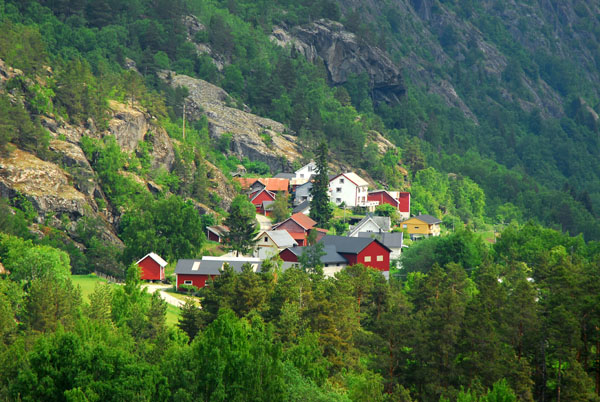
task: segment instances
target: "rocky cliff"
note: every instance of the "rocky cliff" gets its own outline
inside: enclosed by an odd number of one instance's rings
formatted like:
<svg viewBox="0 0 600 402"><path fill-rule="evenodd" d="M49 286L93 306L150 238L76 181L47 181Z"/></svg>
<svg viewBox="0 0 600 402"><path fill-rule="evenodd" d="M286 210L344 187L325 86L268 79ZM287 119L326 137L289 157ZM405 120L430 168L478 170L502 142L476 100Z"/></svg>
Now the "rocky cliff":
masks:
<svg viewBox="0 0 600 402"><path fill-rule="evenodd" d="M356 35L344 29L343 25L337 22L321 19L311 24L295 27L289 32L281 27L273 27L272 39L281 46L290 46L303 55L311 62L315 63L319 59L323 61L331 84L336 85L344 84L352 74L359 75L364 73L368 75L370 82L374 101L384 101L390 103L397 103L405 91L401 72L399 66L390 59L385 52L378 48L358 39Z"/></svg>
<svg viewBox="0 0 600 402"><path fill-rule="evenodd" d="M231 133L231 152L240 158L246 157L253 161L261 161L269 165L272 171L289 171L292 162L302 157L293 136L287 133L286 127L282 124L273 120L252 114L245 110L240 110L232 106L233 102L227 92L220 88L203 80L164 71L159 76L174 87L186 87L189 91L189 95L186 99L186 117L191 120L197 120L203 115L208 119L210 136L217 140L224 134Z"/></svg>

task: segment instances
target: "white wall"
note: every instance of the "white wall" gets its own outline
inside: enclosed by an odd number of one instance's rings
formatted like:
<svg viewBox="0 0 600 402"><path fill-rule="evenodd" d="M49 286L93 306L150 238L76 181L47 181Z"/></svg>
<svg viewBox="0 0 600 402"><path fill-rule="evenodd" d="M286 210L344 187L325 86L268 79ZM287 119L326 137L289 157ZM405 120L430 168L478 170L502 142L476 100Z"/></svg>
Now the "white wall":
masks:
<svg viewBox="0 0 600 402"><path fill-rule="evenodd" d="M312 174L316 174L316 165L314 162L310 162L310 163L306 165L300 169L295 172L296 177L297 179L301 178L308 179Z"/></svg>
<svg viewBox="0 0 600 402"><path fill-rule="evenodd" d="M341 204L343 201L347 207L361 206L365 205L367 201L368 187L366 186L358 187L342 174L331 181L329 185L331 195L330 196L330 200L337 205Z"/></svg>

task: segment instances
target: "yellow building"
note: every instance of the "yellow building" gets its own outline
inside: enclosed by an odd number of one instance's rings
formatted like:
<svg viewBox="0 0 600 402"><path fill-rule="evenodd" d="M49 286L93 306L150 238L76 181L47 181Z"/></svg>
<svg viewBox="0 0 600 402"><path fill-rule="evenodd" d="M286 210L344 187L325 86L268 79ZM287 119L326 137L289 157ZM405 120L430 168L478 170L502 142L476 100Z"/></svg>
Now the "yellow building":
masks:
<svg viewBox="0 0 600 402"><path fill-rule="evenodd" d="M412 217L406 220L401 223L401 228L407 231L410 236L411 240L422 237L436 236L440 236L440 224L442 221L430 215L417 215L419 216Z"/></svg>

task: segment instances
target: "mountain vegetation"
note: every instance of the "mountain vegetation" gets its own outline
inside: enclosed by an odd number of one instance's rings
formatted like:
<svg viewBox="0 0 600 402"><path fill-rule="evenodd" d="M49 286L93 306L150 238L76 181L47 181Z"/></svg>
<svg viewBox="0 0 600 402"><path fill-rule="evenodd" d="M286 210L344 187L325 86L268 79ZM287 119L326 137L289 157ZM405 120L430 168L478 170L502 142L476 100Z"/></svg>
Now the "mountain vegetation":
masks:
<svg viewBox="0 0 600 402"><path fill-rule="evenodd" d="M600 40L598 1L530 2L450 0L279 0L0 0L0 365L0 400L135 400L418 401L600 401L600 246L600 177L598 131ZM259 274L247 267L239 274L228 267L201 292L202 309L188 301L177 328L166 325L164 301L142 290L135 260L154 250L170 262L203 254L205 227L220 222L236 229L228 243L231 250L246 252L255 233L254 208L230 181L235 170L267 176L312 160L318 160L321 175L334 168L358 170L375 187L412 192L412 213L432 214L444 221L445 236L416 242L402 255L402 269L389 280L362 265L347 267L334 278L323 278L318 245L303 256L302 269L280 270L278 261L268 261ZM171 85L175 76L198 78L223 89L219 107L260 116L284 127L280 133L265 125L259 136L262 147L273 148L281 138L293 140L298 158L282 154L276 165L255 153L243 154L234 134L215 132L210 114L189 102L191 88ZM98 286L87 303L69 275L95 271L126 279L124 287ZM306 42L312 31L345 41L339 53L347 59L324 58ZM311 211L323 227L332 223L330 205L322 201ZM381 70L342 71L341 60L358 67L366 53ZM501 229L490 244L478 231ZM384 83L381 71L394 79Z"/></svg>

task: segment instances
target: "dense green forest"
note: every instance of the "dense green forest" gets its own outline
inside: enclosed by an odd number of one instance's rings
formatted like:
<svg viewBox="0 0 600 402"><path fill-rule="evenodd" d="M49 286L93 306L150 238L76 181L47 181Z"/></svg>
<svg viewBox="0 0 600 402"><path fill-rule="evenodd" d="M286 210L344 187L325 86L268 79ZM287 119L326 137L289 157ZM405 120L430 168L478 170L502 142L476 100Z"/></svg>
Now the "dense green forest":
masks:
<svg viewBox="0 0 600 402"><path fill-rule="evenodd" d="M173 169L152 168L152 142L143 140L134 152L124 152L112 136L82 136L78 144L92 167L102 194L93 196L100 212L73 218L67 215L41 217L32 202L19 193L0 199L0 263L11 274L0 274L0 400L97 401L101 400L446 401L598 401L600 392L600 221L597 102L600 93L589 67L599 59L597 5L574 1L557 25L571 29L555 44L558 56L544 45L533 53L519 35L555 42L552 30L518 22L518 31L503 17L509 5L485 1L409 1L415 12L428 2L429 20L404 13L404 0L356 5L352 1L138 0L0 0L0 61L21 71L0 86L0 152L3 157L21 149L60 166L80 188L90 179L80 168L61 164L44 123L48 117L98 134L108 127L112 101L141 108L174 141ZM182 108L187 89L170 87L155 74L163 69L197 77L224 88L232 97L232 105L287 124L307 160L315 157L318 144L326 140L332 159L366 172L381 187L412 192L412 213L429 213L442 219L452 234L415 243L402 256L403 269L388 282L379 273L359 265L346 268L333 279L324 279L313 266L280 272L276 260L261 273L227 271L201 292L203 310L190 302L183 309L178 327L166 325L164 301L141 290L138 269L129 265L152 249L170 262L202 254L205 227L228 215L213 187L216 168L227 176L241 164L252 174L274 174L265 163L233 157L228 136L211 140L206 119L189 122L183 137ZM475 118L470 117L430 89L435 85L406 68L404 97L397 103L375 102L367 75L352 75L345 84L332 87L323 64L312 64L291 48L281 48L268 39L274 25L291 27L321 18L339 21L364 44L385 49L398 63L409 58L422 59L434 78L451 82ZM87 303L69 274L100 271L127 278L123 287L98 286ZM500 50L505 61L499 75L490 71L486 58L462 23ZM564 113L522 106L537 100L539 87ZM398 147L381 154L369 139L376 130ZM103 214L112 216L121 245L107 240ZM494 244L487 243L474 230L503 226ZM193 14L203 27L191 36L183 20ZM432 40L448 58L425 46L415 31ZM153 181L158 190L150 193L134 176ZM216 214L198 215L198 204L211 208ZM211 54L198 52L199 44L211 47ZM564 46L578 50L570 58Z"/></svg>

